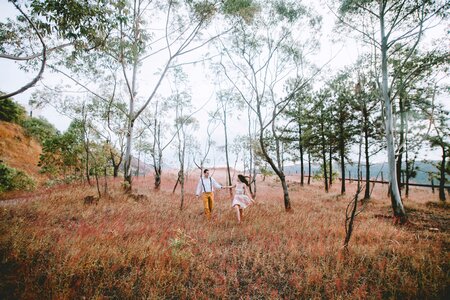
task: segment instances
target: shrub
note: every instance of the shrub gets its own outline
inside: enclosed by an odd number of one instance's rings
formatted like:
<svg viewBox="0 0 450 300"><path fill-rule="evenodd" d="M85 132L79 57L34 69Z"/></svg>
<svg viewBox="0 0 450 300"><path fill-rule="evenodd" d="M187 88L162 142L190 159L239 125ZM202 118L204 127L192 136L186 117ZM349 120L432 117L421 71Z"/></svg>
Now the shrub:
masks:
<svg viewBox="0 0 450 300"><path fill-rule="evenodd" d="M52 137L57 135L58 133L57 129L50 123L46 119L41 117L37 118L31 118L24 119L21 124L25 130L26 134L35 138L42 144L43 142Z"/></svg>
<svg viewBox="0 0 450 300"><path fill-rule="evenodd" d="M0 120L8 122L16 123L20 123L26 116L26 112L24 108L19 104L15 102L11 99L10 98L6 98L6 99L0 101Z"/></svg>
<svg viewBox="0 0 450 300"><path fill-rule="evenodd" d="M25 190L29 191L34 189L36 185L34 179L26 174L25 172L11 168L0 162L0 193L7 191L18 190Z"/></svg>

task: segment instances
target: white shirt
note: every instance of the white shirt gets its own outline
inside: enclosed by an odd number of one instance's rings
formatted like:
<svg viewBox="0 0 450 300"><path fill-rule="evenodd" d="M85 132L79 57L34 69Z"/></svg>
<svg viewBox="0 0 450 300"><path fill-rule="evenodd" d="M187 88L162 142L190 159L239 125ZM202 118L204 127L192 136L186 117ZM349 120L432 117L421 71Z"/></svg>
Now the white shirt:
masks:
<svg viewBox="0 0 450 300"><path fill-rule="evenodd" d="M214 190L214 188L220 189L223 187L218 183L211 177L205 178L207 177L201 177L199 181L197 186L196 193L197 196L204 192L213 192Z"/></svg>

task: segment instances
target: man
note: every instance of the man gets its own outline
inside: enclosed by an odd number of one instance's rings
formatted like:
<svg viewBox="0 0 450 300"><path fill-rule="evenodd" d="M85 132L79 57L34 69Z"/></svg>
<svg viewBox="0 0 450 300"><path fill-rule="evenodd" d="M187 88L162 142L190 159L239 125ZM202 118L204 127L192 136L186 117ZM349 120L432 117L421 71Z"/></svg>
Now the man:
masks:
<svg viewBox="0 0 450 300"><path fill-rule="evenodd" d="M214 204L214 189L221 189L223 188L216 180L209 176L209 170L205 169L203 172L204 176L200 178L197 187L196 192L197 200L201 196L204 205L204 209L205 215L208 220L211 218L211 214Z"/></svg>

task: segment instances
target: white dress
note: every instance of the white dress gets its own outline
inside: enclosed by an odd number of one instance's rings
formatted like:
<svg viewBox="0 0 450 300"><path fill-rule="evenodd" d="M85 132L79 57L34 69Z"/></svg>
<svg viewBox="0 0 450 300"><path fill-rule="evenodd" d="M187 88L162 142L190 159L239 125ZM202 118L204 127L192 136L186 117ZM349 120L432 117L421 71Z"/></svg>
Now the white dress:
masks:
<svg viewBox="0 0 450 300"><path fill-rule="evenodd" d="M234 207L235 205L239 205L242 210L251 204L252 204L252 202L250 198L246 195L245 194L245 188L243 183L237 183L236 185L235 194L231 206Z"/></svg>

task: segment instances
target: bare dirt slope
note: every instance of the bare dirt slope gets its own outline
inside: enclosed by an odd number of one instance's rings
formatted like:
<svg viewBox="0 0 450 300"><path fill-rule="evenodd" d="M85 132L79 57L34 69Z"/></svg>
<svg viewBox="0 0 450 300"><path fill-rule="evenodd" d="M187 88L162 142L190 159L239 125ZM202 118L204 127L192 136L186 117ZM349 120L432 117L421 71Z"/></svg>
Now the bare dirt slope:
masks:
<svg viewBox="0 0 450 300"><path fill-rule="evenodd" d="M23 128L17 124L0 121L0 160L8 166L23 171L35 179L39 182L43 178L39 173L39 169L38 165L39 159L42 149L41 145L35 140L33 138L26 135Z"/></svg>

